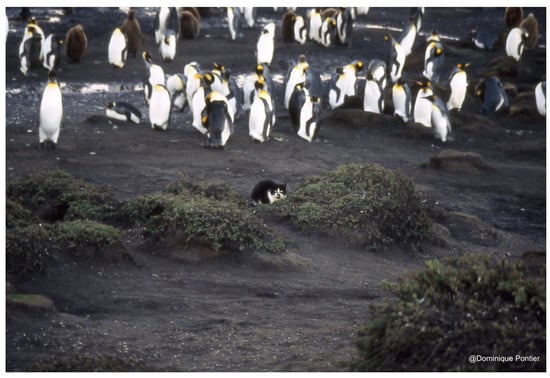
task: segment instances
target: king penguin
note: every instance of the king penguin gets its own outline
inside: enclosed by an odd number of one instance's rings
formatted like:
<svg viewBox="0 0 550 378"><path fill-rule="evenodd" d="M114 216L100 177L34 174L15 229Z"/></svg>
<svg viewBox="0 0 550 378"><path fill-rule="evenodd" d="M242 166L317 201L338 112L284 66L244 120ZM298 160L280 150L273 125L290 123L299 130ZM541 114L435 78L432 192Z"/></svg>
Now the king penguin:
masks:
<svg viewBox="0 0 550 378"><path fill-rule="evenodd" d="M367 73L363 99L363 110L369 112L377 114L382 114L384 109L384 91L379 82L376 81L371 73Z"/></svg>
<svg viewBox="0 0 550 378"><path fill-rule="evenodd" d="M169 76L166 81L166 86L171 96L173 105L173 109L178 111L182 111L187 103L186 88L186 82L187 80L184 74L178 73Z"/></svg>
<svg viewBox="0 0 550 378"><path fill-rule="evenodd" d="M478 29L473 29L470 33L472 40L477 48L487 50L492 50L494 46L497 39L496 37L491 35L488 33L481 31L476 30Z"/></svg>
<svg viewBox="0 0 550 378"><path fill-rule="evenodd" d="M454 140L452 133L451 123L448 111L444 102L439 98L433 95L426 97L431 103L431 121L435 137L443 142L452 141Z"/></svg>
<svg viewBox="0 0 550 378"><path fill-rule="evenodd" d="M152 58L150 53L145 50L142 54L146 68L146 74L144 82L144 94L146 102L149 104L151 96L154 86L158 84L163 85L165 84L165 78L164 71L161 66L153 63Z"/></svg>
<svg viewBox="0 0 550 378"><path fill-rule="evenodd" d="M293 91L289 101L289 106L288 108L291 121L297 132L299 127L301 110L306 99L309 95L309 92L305 86L305 82L301 82L296 84Z"/></svg>
<svg viewBox="0 0 550 378"><path fill-rule="evenodd" d="M490 76L485 78L476 86L475 91L476 96L482 100L482 112L485 113L497 112L504 109L508 108L509 104L509 100L500 80L496 77Z"/></svg>
<svg viewBox="0 0 550 378"><path fill-rule="evenodd" d="M209 72L202 74L196 73L194 77L200 79L200 84L194 94L191 102L191 106L193 118L192 125L194 127L203 134L207 134L208 131L202 118L206 107L206 99L208 95L212 92L211 86L214 81L214 76ZM223 97L227 103L227 98L222 94L218 92L214 92L217 93L216 97ZM227 109L229 109L229 104L227 104Z"/></svg>
<svg viewBox="0 0 550 378"><path fill-rule="evenodd" d="M298 83L304 83L306 80L306 71L308 70L309 66L305 55L301 54L298 59L297 63L290 66L287 72L285 79L284 102L285 109L289 109L289 101L295 86Z"/></svg>
<svg viewBox="0 0 550 378"><path fill-rule="evenodd" d="M229 109L230 106L225 96L216 91L212 91L205 97L205 110L201 119L203 126L206 130L206 134L208 138L208 142L206 146L212 148L223 148L233 133L234 131L234 124Z"/></svg>
<svg viewBox="0 0 550 378"><path fill-rule="evenodd" d="M399 42L406 57L412 52L417 33L416 23L415 22L415 18L411 15L406 26L403 31L399 38Z"/></svg>
<svg viewBox="0 0 550 378"><path fill-rule="evenodd" d="M49 80L43 92L40 105L39 118L39 142L41 148L45 147L45 143L50 142L54 148L56 147L60 131L63 114L63 106L61 90L57 82L57 79L55 71L51 71L47 74Z"/></svg>
<svg viewBox="0 0 550 378"><path fill-rule="evenodd" d="M444 61L444 52L443 45L441 44L439 36L435 30L433 30L431 36L427 40L428 44L425 51L424 67L423 76L430 81L439 82L441 77Z"/></svg>
<svg viewBox="0 0 550 378"><path fill-rule="evenodd" d="M244 35L242 29L242 15L239 7L227 7L227 18L230 34L232 40L243 39Z"/></svg>
<svg viewBox="0 0 550 378"><path fill-rule="evenodd" d="M135 11L132 9L130 9L120 29L126 36L128 40L127 45L127 50L130 55L135 59L137 57L137 53L141 50L141 46L144 41L144 36L141 30L139 22L135 16Z"/></svg>
<svg viewBox="0 0 550 378"><path fill-rule="evenodd" d="M108 48L108 60L111 65L116 68L123 68L125 64L127 56L127 48L128 44L126 35L118 27L113 30L109 43Z"/></svg>
<svg viewBox="0 0 550 378"><path fill-rule="evenodd" d="M159 51L160 55L164 62L173 61L176 55L177 35L175 31L171 29L166 29L164 36L161 41L159 45Z"/></svg>
<svg viewBox="0 0 550 378"><path fill-rule="evenodd" d="M65 39L65 53L68 58L72 61L78 63L80 62L87 49L88 41L86 34L82 25L78 24L70 29L67 33Z"/></svg>
<svg viewBox="0 0 550 378"><path fill-rule="evenodd" d="M59 63L61 54L62 54L63 39L52 34L51 34L42 42L43 62L43 67L49 71L56 70Z"/></svg>
<svg viewBox="0 0 550 378"><path fill-rule="evenodd" d="M545 116L546 112L546 81L542 81L537 84L535 88L535 96L537 109L540 115Z"/></svg>
<svg viewBox="0 0 550 378"><path fill-rule="evenodd" d="M200 75L201 69L200 65L196 62L190 62L184 66L184 75L186 79L186 87L185 91L187 99L187 103L192 113L193 113L193 108L192 103L195 92L199 89L201 84L200 79Z"/></svg>
<svg viewBox="0 0 550 378"><path fill-rule="evenodd" d="M295 15L293 22L293 30L294 40L300 44L301 45L303 45L307 40L307 27L306 25L303 17L299 15Z"/></svg>
<svg viewBox="0 0 550 378"><path fill-rule="evenodd" d="M257 64L266 63L264 64L270 65L273 58L274 49L275 25L276 24L272 22L264 26L262 30L256 46L256 52Z"/></svg>
<svg viewBox="0 0 550 378"><path fill-rule="evenodd" d="M331 17L327 17L323 19L320 31L320 39L321 37L320 43L325 47L329 47L335 45L338 37L338 33L336 20Z"/></svg>
<svg viewBox="0 0 550 378"><path fill-rule="evenodd" d="M317 9L310 9L308 12L308 34L309 40L319 43L321 43L321 26L323 21L322 19L321 12Z"/></svg>
<svg viewBox="0 0 550 378"><path fill-rule="evenodd" d="M108 102L105 104L106 108L106 116L113 119L140 124L142 115L140 111L134 106L126 102Z"/></svg>
<svg viewBox="0 0 550 378"><path fill-rule="evenodd" d="M172 7L160 7L157 11L155 15L155 22L154 26L155 30L155 40L157 44L160 44L165 35L166 30L170 29L175 31L179 30L179 21L177 12L176 8ZM178 38L177 31L176 33L176 39Z"/></svg>
<svg viewBox="0 0 550 378"><path fill-rule="evenodd" d="M469 65L469 63L458 63L451 73L449 80L450 90L451 90L449 98L446 105L448 110L456 109L460 111L467 92L468 83L467 74L465 70Z"/></svg>
<svg viewBox="0 0 550 378"><path fill-rule="evenodd" d="M432 127L431 120L431 116L432 106L431 101L426 97L433 95L433 92L431 88L431 81L426 81L425 83L417 82L420 88L417 93L414 106L414 122L422 125L426 127Z"/></svg>
<svg viewBox="0 0 550 378"><path fill-rule="evenodd" d="M412 119L411 115L412 111L412 98L410 89L408 85L401 77L392 87L392 100L394 107L394 116L398 117L405 123L409 123Z"/></svg>
<svg viewBox="0 0 550 378"><path fill-rule="evenodd" d="M164 85L160 84L155 84L153 87L149 105L149 116L151 127L155 130L166 130L170 124L172 103L171 102L170 93Z"/></svg>
<svg viewBox="0 0 550 378"><path fill-rule="evenodd" d="M518 61L520 60L524 50L527 41L529 36L528 32L525 29L518 27L511 29L506 39L506 52L508 56Z"/></svg>
<svg viewBox="0 0 550 378"><path fill-rule="evenodd" d="M357 73L363 69L363 63L360 61L355 61L343 67L338 68L331 78L329 85L328 100L330 108L334 109L344 104L346 97L351 97L356 96L356 89Z"/></svg>
<svg viewBox="0 0 550 378"><path fill-rule="evenodd" d="M341 7L336 15L336 20L337 32L338 40L341 45L347 45L351 44L351 35L353 28L353 21L352 17L351 8L347 7Z"/></svg>
<svg viewBox="0 0 550 378"><path fill-rule="evenodd" d="M394 83L401 77L405 62L406 55L401 46L390 34L385 34L384 39L388 44L387 63L387 67L391 81Z"/></svg>
<svg viewBox="0 0 550 378"><path fill-rule="evenodd" d="M386 66L385 62L379 59L372 59L369 63L367 67L367 73L371 73L374 79L381 85L382 89L386 88L387 81L386 74Z"/></svg>
<svg viewBox="0 0 550 378"><path fill-rule="evenodd" d="M275 114L271 97L269 93L263 89L264 83L263 79L261 78L256 81L255 85L256 93L250 109L249 120L249 136L254 140L262 143L269 139L275 120Z"/></svg>
<svg viewBox="0 0 550 378"><path fill-rule="evenodd" d="M269 93L273 93L273 82L269 72L269 67L265 64L259 64L261 65L256 65L255 72L246 76L242 88L243 96L243 100L242 109L245 111L249 110L255 95L255 84L261 77L264 82L263 89Z"/></svg>
<svg viewBox="0 0 550 378"><path fill-rule="evenodd" d="M40 63L40 56L42 49L42 42L41 35L37 33L35 28L31 25L26 27L24 36L19 48L20 67L20 71L26 76L31 68L37 67Z"/></svg>
<svg viewBox="0 0 550 378"><path fill-rule="evenodd" d="M305 100L300 110L299 126L298 127L297 135L308 142L312 142L316 136L318 132L318 123L320 111L320 101L319 97L315 96L309 96L309 95L305 97Z"/></svg>
<svg viewBox="0 0 550 378"><path fill-rule="evenodd" d="M35 17L34 16L29 18L28 17L28 22L25 29L27 29L31 26L34 30L33 34L38 35L41 42L42 40L42 43L45 39L45 34L42 29L38 24ZM43 53L40 45L38 61L39 60L43 60Z"/></svg>

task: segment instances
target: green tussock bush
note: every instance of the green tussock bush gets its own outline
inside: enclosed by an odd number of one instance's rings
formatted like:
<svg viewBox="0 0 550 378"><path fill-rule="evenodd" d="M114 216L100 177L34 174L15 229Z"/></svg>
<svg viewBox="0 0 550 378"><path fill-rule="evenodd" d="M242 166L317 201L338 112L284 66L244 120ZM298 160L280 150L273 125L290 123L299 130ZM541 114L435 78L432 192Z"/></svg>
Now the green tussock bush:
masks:
<svg viewBox="0 0 550 378"><path fill-rule="evenodd" d="M57 248L52 237L54 226L47 224L42 225L38 224L31 224L21 227L17 227L7 230L6 235L6 270L9 274L20 275L25 275L42 271L53 259Z"/></svg>
<svg viewBox="0 0 550 378"><path fill-rule="evenodd" d="M68 203L69 207L65 215L65 220L84 219L103 221L109 221L114 215L119 205L117 200L111 192L98 188L92 184L74 178L66 172L58 170L42 170L38 171L32 171L8 184L7 189L7 197L20 204L25 208L33 210L45 203L50 203L56 201L63 201Z"/></svg>
<svg viewBox="0 0 550 378"><path fill-rule="evenodd" d="M351 365L351 369L357 371L545 371L546 335L546 301L544 275L534 279L526 278L523 267L505 260L495 261L483 256L465 257L426 262L426 269L413 275L410 279L401 281L391 287L397 295L397 300L374 306L371 320L359 334L358 357ZM540 356L540 362L487 362L471 363L467 360L470 355L493 356Z"/></svg>
<svg viewBox="0 0 550 378"><path fill-rule="evenodd" d="M352 244L374 250L378 250L393 243L399 243L415 248L425 239L429 231L431 223L422 200L416 192L412 181L398 172L386 169L376 164L348 164L339 167L323 176L310 178L284 200L277 202L266 211L273 212L291 220L293 224L305 231L322 233L343 238Z"/></svg>
<svg viewBox="0 0 550 378"><path fill-rule="evenodd" d="M242 196L237 193L233 187L224 181L218 180L205 180L194 182L184 174L180 172L178 180L173 183L168 185L163 191L163 193L184 196L197 196L219 201L231 202L239 206L245 206L246 202Z"/></svg>
<svg viewBox="0 0 550 378"><path fill-rule="evenodd" d="M68 244L71 247L83 248L88 247L92 247L98 252L109 246L122 244L122 238L119 230L111 226L88 220L75 220L73 221L59 223L56 228L56 235L57 241Z"/></svg>
<svg viewBox="0 0 550 378"><path fill-rule="evenodd" d="M37 218L33 216L31 212L23 207L21 204L8 198L6 200L6 227L8 230L17 227L25 227L31 224L40 222Z"/></svg>

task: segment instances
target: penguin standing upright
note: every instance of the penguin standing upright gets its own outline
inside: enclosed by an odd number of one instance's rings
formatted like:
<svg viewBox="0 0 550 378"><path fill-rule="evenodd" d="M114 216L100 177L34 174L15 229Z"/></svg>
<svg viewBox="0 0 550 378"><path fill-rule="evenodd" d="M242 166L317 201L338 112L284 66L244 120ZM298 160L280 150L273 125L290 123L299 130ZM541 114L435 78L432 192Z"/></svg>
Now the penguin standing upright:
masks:
<svg viewBox="0 0 550 378"><path fill-rule="evenodd" d="M429 81L424 82L426 83L418 82L417 83L420 87L417 93L414 106L414 122L422 125L426 127L432 127L431 120L431 116L432 106L431 101L426 98L434 94L431 88L431 82Z"/></svg>
<svg viewBox="0 0 550 378"><path fill-rule="evenodd" d="M424 7L412 7L410 10L410 18L414 21L417 34L420 30L422 25L422 20L424 13Z"/></svg>
<svg viewBox="0 0 550 378"><path fill-rule="evenodd" d="M305 102L307 97L309 96L309 92L305 86L305 83L301 82L296 84L292 93L290 97L289 104L288 108L291 121L297 132L300 124L300 115L302 107Z"/></svg>
<svg viewBox="0 0 550 378"><path fill-rule="evenodd" d="M65 38L65 53L68 58L72 61L78 63L80 62L87 49L88 40L86 34L82 25L78 24L70 29L68 31Z"/></svg>
<svg viewBox="0 0 550 378"><path fill-rule="evenodd" d="M367 73L363 99L363 110L369 112L377 114L382 114L384 109L384 92L382 87L380 83L376 81L371 73Z"/></svg>
<svg viewBox="0 0 550 378"><path fill-rule="evenodd" d="M165 78L164 71L161 66L153 63L151 55L148 51L144 51L142 54L146 68L146 74L144 82L144 94L146 102L149 104L151 95L153 90L154 86L158 84L163 85L165 84Z"/></svg>
<svg viewBox="0 0 550 378"><path fill-rule="evenodd" d="M529 36L528 32L525 29L518 27L511 29L508 34L506 40L506 52L509 57L511 57L517 61L521 59L525 46Z"/></svg>
<svg viewBox="0 0 550 378"><path fill-rule="evenodd" d="M392 100L394 107L394 116L398 117L405 123L409 123L412 119L411 115L412 111L412 98L410 89L408 85L403 78L399 78L392 88Z"/></svg>
<svg viewBox="0 0 550 378"><path fill-rule="evenodd" d="M204 127L207 131L206 134L208 138L207 147L214 148L223 148L233 133L234 131L233 119L229 111L229 105L225 96L216 91L212 91L205 97L205 104L204 115L201 119Z"/></svg>
<svg viewBox="0 0 550 378"><path fill-rule="evenodd" d="M233 118L235 118L239 110L240 110L242 94L241 93L230 73L223 65L217 63L213 63L215 68L211 72L214 80L211 84L211 89L215 91L219 92L226 97L230 106L230 110Z"/></svg>
<svg viewBox="0 0 550 378"><path fill-rule="evenodd" d="M178 73L168 77L166 81L166 86L169 92L172 99L173 108L176 110L181 111L183 110L187 102L186 89L186 78L184 74Z"/></svg>
<svg viewBox="0 0 550 378"><path fill-rule="evenodd" d="M161 41L159 45L159 51L162 59L166 62L173 61L176 55L177 35L175 31L170 29L166 29L165 34Z"/></svg>
<svg viewBox="0 0 550 378"><path fill-rule="evenodd" d="M320 31L320 43L325 47L329 47L335 45L338 37L337 22L331 17L327 17L323 19Z"/></svg>
<svg viewBox="0 0 550 378"><path fill-rule="evenodd" d="M34 16L28 18L28 22L25 29L32 27L34 31L33 35L34 34L38 35L39 38L42 42L46 39L45 34L42 29L38 24L35 17ZM40 46L38 59L39 61L43 60L43 57L42 46Z"/></svg>
<svg viewBox="0 0 550 378"><path fill-rule="evenodd" d="M336 19L337 33L339 43L343 45L347 45L351 43L351 35L353 28L353 21L351 12L350 8L341 7L336 15Z"/></svg>
<svg viewBox="0 0 550 378"><path fill-rule="evenodd" d="M57 79L55 71L51 71L47 74L49 80L43 92L40 105L39 118L39 138L40 148L45 147L45 143L50 142L54 149L57 144L63 116L63 107L61 91L57 82Z"/></svg>
<svg viewBox="0 0 550 378"><path fill-rule="evenodd" d="M192 126L196 128L200 132L203 134L207 134L208 131L202 119L204 111L206 107L206 99L208 95L212 92L211 86L214 81L214 78L212 74L207 72L203 74L196 73L194 77L200 79L200 85L193 95L191 103L192 115L193 115ZM218 96L216 97L222 96L227 103L227 98L223 94L216 92ZM227 109L229 109L229 104L227 104Z"/></svg>
<svg viewBox="0 0 550 378"><path fill-rule="evenodd" d="M373 79L377 81L380 85L382 89L386 88L387 81L386 74L387 68L386 70L386 65L382 60L378 59L372 59L369 63L367 67L367 73L372 73Z"/></svg>
<svg viewBox="0 0 550 378"><path fill-rule="evenodd" d="M140 124L142 115L140 111L134 106L126 102L120 102L108 102L105 104L106 108L106 116L113 119Z"/></svg>
<svg viewBox="0 0 550 378"><path fill-rule="evenodd" d="M299 15L296 15L293 22L293 28L294 40L300 44L303 45L307 40L307 26L303 17Z"/></svg>
<svg viewBox="0 0 550 378"><path fill-rule="evenodd" d="M271 77L269 73L269 67L265 64L256 65L255 72L246 76L245 80L242 87L243 97L242 95L243 100L242 109L246 111L249 110L255 95L255 84L258 79L262 78L264 82L263 89L272 95L273 91L273 82Z"/></svg>
<svg viewBox="0 0 550 378"><path fill-rule="evenodd" d="M490 76L485 78L476 86L475 91L476 96L482 100L482 112L485 113L496 112L508 108L509 104L509 100L500 80L496 77Z"/></svg>
<svg viewBox="0 0 550 378"><path fill-rule="evenodd" d="M482 31L478 31L477 29L473 29L470 33L470 35L475 46L480 49L492 50L494 46L497 39L496 36L490 34Z"/></svg>
<svg viewBox="0 0 550 378"><path fill-rule="evenodd" d="M441 44L439 36L435 30L433 30L431 36L427 40L428 44L425 51L424 67L423 76L429 80L435 82L439 82L441 77L444 61L444 52L443 45Z"/></svg>
<svg viewBox="0 0 550 378"><path fill-rule="evenodd" d="M179 29L179 21L177 12L176 8L172 7L160 7L157 11L155 15L155 22L154 26L155 34L155 40L157 44L160 44L165 35L167 29L170 29L176 32L176 40L178 37L177 32Z"/></svg>
<svg viewBox="0 0 550 378"><path fill-rule="evenodd" d="M465 70L469 65L469 63L461 64L463 63L458 63L452 72L449 79L449 83L451 91L450 96L447 102L447 109L450 110L456 109L459 111L461 110L463 102L465 98L468 84L467 74Z"/></svg>
<svg viewBox="0 0 550 378"><path fill-rule="evenodd" d="M227 18L230 34L232 40L241 39L245 36L242 31L242 15L239 7L227 7Z"/></svg>
<svg viewBox="0 0 550 378"><path fill-rule="evenodd" d="M40 56L42 49L42 38L40 34L36 32L36 29L32 26L28 26L25 30L25 34L19 48L20 67L20 71L26 76L31 68L37 67L40 63Z"/></svg>
<svg viewBox="0 0 550 378"><path fill-rule="evenodd" d="M180 38L195 39L199 37L200 32L201 20L200 15L195 8L189 8L180 12L179 16ZM196 12L191 11L195 10Z"/></svg>
<svg viewBox="0 0 550 378"><path fill-rule="evenodd" d="M273 58L274 48L275 24L272 22L266 25L265 25L257 42L256 49L257 64L266 63L264 64L270 65Z"/></svg>
<svg viewBox="0 0 550 378"><path fill-rule="evenodd" d="M56 70L59 63L61 54L62 53L63 39L52 34L51 34L42 42L43 62L43 67L49 71Z"/></svg>
<svg viewBox="0 0 550 378"><path fill-rule="evenodd" d="M111 36L108 47L108 60L111 65L116 68L123 68L125 64L127 56L127 39L126 35L122 32L120 28L115 28Z"/></svg>
<svg viewBox="0 0 550 378"><path fill-rule="evenodd" d="M139 22L135 16L135 11L132 9L130 9L120 29L126 35L127 39L127 49L128 53L135 59L137 57L137 53L141 50L141 46L144 40L144 36L141 30Z"/></svg>
<svg viewBox="0 0 550 378"><path fill-rule="evenodd" d="M321 28L323 20L322 19L321 12L317 9L310 9L308 12L308 38L312 41L319 43L321 43Z"/></svg>
<svg viewBox="0 0 550 378"><path fill-rule="evenodd" d="M346 97L351 97L356 96L356 89L357 73L363 69L363 63L360 61L354 61L352 63L337 69L335 73L332 77L329 84L328 100L330 109L334 109L344 104Z"/></svg>
<svg viewBox="0 0 550 378"><path fill-rule="evenodd" d="M405 62L406 56L401 46L390 34L386 34L384 38L388 45L387 64L387 68L389 72L389 76L393 84L401 77Z"/></svg>
<svg viewBox="0 0 550 378"><path fill-rule="evenodd" d="M253 27L255 23L256 13L256 8L254 7L242 7L241 11L242 11L246 25L247 25L249 29Z"/></svg>
<svg viewBox="0 0 550 378"><path fill-rule="evenodd" d="M301 54L298 59L298 63L290 66L287 72L285 80L284 103L285 109L288 109L289 105L289 101L295 86L297 83L301 83L306 81L306 72L309 66L305 55Z"/></svg>
<svg viewBox="0 0 550 378"><path fill-rule="evenodd" d="M540 115L545 116L546 112L546 81L542 81L537 84L535 88L535 96L537 109Z"/></svg>
<svg viewBox="0 0 550 378"><path fill-rule="evenodd" d="M300 110L300 115L298 128L297 135L311 143L316 136L318 132L318 123L320 111L320 101L319 97L315 96L309 96L309 95L305 97L305 100Z"/></svg>
<svg viewBox="0 0 550 378"><path fill-rule="evenodd" d="M149 116L151 127L155 130L166 130L170 124L172 103L171 102L170 93L164 85L160 84L155 84L153 87L149 104Z"/></svg>
<svg viewBox="0 0 550 378"><path fill-rule="evenodd" d="M186 79L186 87L185 91L187 99L187 103L192 113L193 113L193 107L192 103L195 92L199 89L201 84L200 79L200 74L201 70L200 65L196 62L190 62L184 66L184 75Z"/></svg>
<svg viewBox="0 0 550 378"><path fill-rule="evenodd" d="M412 15L409 19L407 24L399 38L399 43L406 57L411 54L416 37L417 31L415 19Z"/></svg>
<svg viewBox="0 0 550 378"><path fill-rule="evenodd" d="M256 141L261 142L265 142L269 137L275 121L275 114L271 97L269 93L263 89L264 83L263 79L261 78L255 83L256 93L250 109L249 120L249 136Z"/></svg>
<svg viewBox="0 0 550 378"><path fill-rule="evenodd" d="M289 43L294 41L294 22L296 17L296 13L290 9L283 15L281 25L281 32L282 38L284 43Z"/></svg>
<svg viewBox="0 0 550 378"><path fill-rule="evenodd" d="M451 124L449 114L445 104L441 99L433 95L426 97L426 99L431 102L431 122L433 129L435 137L443 142L449 141L453 141L454 139L452 132Z"/></svg>

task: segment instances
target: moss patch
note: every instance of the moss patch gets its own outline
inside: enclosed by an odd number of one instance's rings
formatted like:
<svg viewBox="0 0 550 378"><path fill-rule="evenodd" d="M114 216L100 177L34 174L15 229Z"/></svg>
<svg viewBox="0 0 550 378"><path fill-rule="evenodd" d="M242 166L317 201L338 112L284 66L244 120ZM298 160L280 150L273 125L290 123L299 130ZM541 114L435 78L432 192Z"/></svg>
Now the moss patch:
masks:
<svg viewBox="0 0 550 378"><path fill-rule="evenodd" d="M472 256L427 262L425 270L414 274L411 278L390 286L397 295L397 301L390 301L374 307L372 319L359 334L358 348L359 356L351 365L352 370L361 371L545 371L546 321L546 300L544 279L526 279L522 265L503 260L494 261L485 256ZM494 356L540 356L539 362L487 362L471 364L468 360L469 355Z"/></svg>
<svg viewBox="0 0 550 378"><path fill-rule="evenodd" d="M30 310L32 311L47 312L56 312L55 307L53 301L49 298L42 295L30 294L8 294L6 297L6 301L7 305Z"/></svg>
<svg viewBox="0 0 550 378"><path fill-rule="evenodd" d="M276 213L291 220L293 224L307 232L319 232L329 235L343 238L352 244L374 250L378 250L393 243L400 243L414 248L419 246L429 233L430 221L426 213L422 198L416 193L413 182L398 172L386 169L376 164L350 164L341 166L324 176L310 178L283 201L276 202L267 211Z"/></svg>

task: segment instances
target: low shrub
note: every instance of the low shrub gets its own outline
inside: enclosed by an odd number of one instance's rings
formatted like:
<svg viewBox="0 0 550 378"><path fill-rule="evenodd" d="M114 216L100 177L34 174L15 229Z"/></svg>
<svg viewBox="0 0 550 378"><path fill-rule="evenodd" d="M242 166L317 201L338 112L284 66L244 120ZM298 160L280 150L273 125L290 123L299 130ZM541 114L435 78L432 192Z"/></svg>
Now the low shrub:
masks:
<svg viewBox="0 0 550 378"><path fill-rule="evenodd" d="M111 226L88 220L76 220L72 221L59 223L56 228L56 238L58 242L63 243L69 248L84 248L91 247L97 252L109 246L122 244L122 239L120 230Z"/></svg>
<svg viewBox="0 0 550 378"><path fill-rule="evenodd" d="M427 215L423 201L416 192L412 181L398 172L386 169L376 164L349 164L341 166L321 177L312 177L288 196L284 201L279 201L270 206L268 211L290 219L292 223L304 231L317 232L342 237L353 244L373 250L378 250L393 243L400 243L416 249L428 235L431 222Z"/></svg>
<svg viewBox="0 0 550 378"><path fill-rule="evenodd" d="M19 203L25 208L33 211L45 203L66 202L69 206L65 216L65 220L84 219L103 221L109 221L116 212L119 205L117 200L111 192L98 188L94 185L75 178L63 171L57 170L32 171L25 175L18 178L7 185L7 198Z"/></svg>
<svg viewBox="0 0 550 378"><path fill-rule="evenodd" d="M54 258L56 251L56 246L54 242L54 226L47 224L30 224L25 226L10 228L6 234L6 270L9 274L18 275L26 275L42 271Z"/></svg>
<svg viewBox="0 0 550 378"><path fill-rule="evenodd" d="M360 338L357 344L359 357L351 363L351 369L357 371L544 371L546 350L546 301L544 275L536 279L526 278L523 266L503 260L493 261L487 256L471 256L426 262L426 269L414 274L409 279L390 286L398 298L373 307L372 318L360 332ZM478 356L513 356L512 362L489 361L474 363L469 362L469 355ZM539 362L528 362L516 361L516 355L540 357Z"/></svg>

